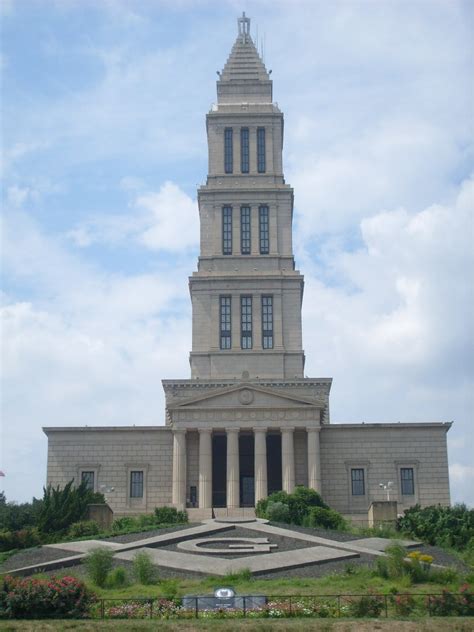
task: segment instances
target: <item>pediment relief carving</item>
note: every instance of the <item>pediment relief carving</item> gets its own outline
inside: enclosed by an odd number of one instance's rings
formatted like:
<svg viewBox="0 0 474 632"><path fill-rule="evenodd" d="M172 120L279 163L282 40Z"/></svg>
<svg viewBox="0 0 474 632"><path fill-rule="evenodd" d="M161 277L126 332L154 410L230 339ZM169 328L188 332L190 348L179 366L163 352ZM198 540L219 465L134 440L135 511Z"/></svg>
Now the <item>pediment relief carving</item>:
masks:
<svg viewBox="0 0 474 632"><path fill-rule="evenodd" d="M323 409L325 405L324 401L318 399L296 396L274 389L262 388L246 383L222 389L197 397L187 398L168 405L169 410L204 409L223 409L256 408L260 409L265 408L270 409L274 408L295 409Z"/></svg>

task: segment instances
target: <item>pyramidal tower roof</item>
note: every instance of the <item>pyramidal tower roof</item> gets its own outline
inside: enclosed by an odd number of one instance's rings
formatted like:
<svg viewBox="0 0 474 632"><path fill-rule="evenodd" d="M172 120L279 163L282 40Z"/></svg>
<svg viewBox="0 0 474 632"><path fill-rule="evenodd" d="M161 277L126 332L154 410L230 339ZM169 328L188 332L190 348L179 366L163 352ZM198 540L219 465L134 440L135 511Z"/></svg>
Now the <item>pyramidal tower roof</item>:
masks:
<svg viewBox="0 0 474 632"><path fill-rule="evenodd" d="M238 35L230 54L217 82L218 103L272 103L272 82L261 58L250 35L250 19L243 13L242 17L238 18Z"/></svg>

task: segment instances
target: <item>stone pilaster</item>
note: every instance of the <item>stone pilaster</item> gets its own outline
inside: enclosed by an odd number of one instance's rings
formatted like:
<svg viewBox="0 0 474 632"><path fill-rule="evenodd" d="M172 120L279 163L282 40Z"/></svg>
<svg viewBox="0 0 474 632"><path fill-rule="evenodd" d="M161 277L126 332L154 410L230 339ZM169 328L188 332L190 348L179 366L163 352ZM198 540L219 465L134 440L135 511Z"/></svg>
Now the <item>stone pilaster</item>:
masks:
<svg viewBox="0 0 474 632"><path fill-rule="evenodd" d="M199 431L199 508L208 508L212 507L212 428L201 428Z"/></svg>
<svg viewBox="0 0 474 632"><path fill-rule="evenodd" d="M240 505L240 476L239 453L239 428L232 427L226 429L227 437L227 508L238 508Z"/></svg>
<svg viewBox="0 0 474 632"><path fill-rule="evenodd" d="M254 438L255 478L255 504L261 499L267 497L267 459L266 440L267 428L254 428Z"/></svg>
<svg viewBox="0 0 474 632"><path fill-rule="evenodd" d="M312 488L321 493L321 475L320 452L320 439L319 437L320 427L307 427L307 443L308 465L308 487Z"/></svg>
<svg viewBox="0 0 474 632"><path fill-rule="evenodd" d="M294 447L294 427L281 427L282 443L282 486L284 491L291 494L294 490L295 484L295 470Z"/></svg>
<svg viewBox="0 0 474 632"><path fill-rule="evenodd" d="M173 429L173 468L172 491L172 502L175 507L181 510L185 508L186 502L186 429Z"/></svg>

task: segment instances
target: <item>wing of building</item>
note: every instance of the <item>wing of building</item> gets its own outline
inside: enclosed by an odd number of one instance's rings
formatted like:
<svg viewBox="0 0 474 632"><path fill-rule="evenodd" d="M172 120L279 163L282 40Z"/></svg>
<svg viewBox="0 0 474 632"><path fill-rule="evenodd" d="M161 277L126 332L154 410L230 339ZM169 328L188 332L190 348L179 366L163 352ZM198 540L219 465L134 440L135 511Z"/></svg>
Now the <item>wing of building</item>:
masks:
<svg viewBox="0 0 474 632"><path fill-rule="evenodd" d="M295 266L292 243L293 189L285 182L282 161L284 116L272 97L272 80L251 38L248 17L238 20L239 33L217 82L217 102L206 117L209 157L209 171L206 184L198 189L200 224L200 254L197 266L189 281L192 309L191 379L162 380L167 402L165 425L153 427L48 427L48 483L63 485L71 479L86 480L94 490L106 489L109 503L117 514L148 512L160 504L199 509L201 515L211 515L212 508L224 507L234 511L250 506L277 489L291 492L296 485L306 485L319 491L330 505L346 515L366 515L370 502L386 498L380 484L392 481L392 500L398 500L400 510L414 504L450 504L446 436L450 423L331 424L329 406L331 378L304 378L301 314L304 280Z"/></svg>

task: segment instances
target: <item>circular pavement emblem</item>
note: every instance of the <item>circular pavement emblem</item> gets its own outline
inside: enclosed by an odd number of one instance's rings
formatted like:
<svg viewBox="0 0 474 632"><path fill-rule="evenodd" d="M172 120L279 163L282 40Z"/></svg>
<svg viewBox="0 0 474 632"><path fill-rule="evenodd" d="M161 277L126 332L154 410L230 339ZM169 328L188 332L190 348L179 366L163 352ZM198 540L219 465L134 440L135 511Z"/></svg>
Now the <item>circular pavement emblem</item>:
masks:
<svg viewBox="0 0 474 632"><path fill-rule="evenodd" d="M248 389L242 389L239 393L238 397L241 404L246 405L250 404L253 400L254 396L252 391Z"/></svg>

